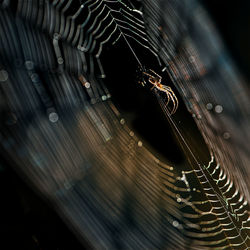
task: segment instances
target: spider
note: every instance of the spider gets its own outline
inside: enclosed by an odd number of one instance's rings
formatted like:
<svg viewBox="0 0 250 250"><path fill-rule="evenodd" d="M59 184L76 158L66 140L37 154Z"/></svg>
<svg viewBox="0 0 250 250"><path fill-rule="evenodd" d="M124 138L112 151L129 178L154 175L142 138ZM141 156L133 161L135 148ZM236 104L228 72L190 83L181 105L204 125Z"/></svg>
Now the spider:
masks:
<svg viewBox="0 0 250 250"><path fill-rule="evenodd" d="M152 70L150 68L148 72L150 72L151 73L143 72L143 74L149 77L148 80L153 86L151 89L155 89L159 90L163 92L167 95L167 101L166 105L168 105L171 100L173 104L173 106L171 112L170 110L170 115L174 114L176 111L178 107L178 100L175 94L172 89L168 86L161 84L162 77ZM145 81L144 80L143 85L145 85Z"/></svg>

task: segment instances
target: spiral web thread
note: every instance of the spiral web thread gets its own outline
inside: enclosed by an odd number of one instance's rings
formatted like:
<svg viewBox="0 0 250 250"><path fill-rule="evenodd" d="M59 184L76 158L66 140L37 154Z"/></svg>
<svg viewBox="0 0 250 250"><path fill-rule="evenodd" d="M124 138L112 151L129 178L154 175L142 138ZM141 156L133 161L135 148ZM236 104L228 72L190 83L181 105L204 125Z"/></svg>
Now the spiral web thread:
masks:
<svg viewBox="0 0 250 250"><path fill-rule="evenodd" d="M142 21L130 26L132 20L137 20L141 13L121 1L86 1L80 4L73 15L68 13L75 1L44 1L37 2L19 1L17 8L18 18L14 18L14 13L7 7L1 9L0 21L1 39L1 69L7 72L7 78L1 77L1 92L11 113L18 117L18 122L12 127L1 131L1 143L3 152L15 161L17 170L24 174L33 185L54 204L56 208L74 229L95 248L117 249L121 246L128 249L188 249L228 248L237 249L246 249L249 244L249 218L247 201L225 169L216 163L212 153L210 162L188 166L171 166L156 158L150 152L126 125L124 120L108 98L108 90L86 67L86 58L99 57L104 43L116 43L123 36L132 38L144 47L150 48ZM90 16L83 30L76 25L77 16L83 11ZM159 101L168 118L168 111L160 96ZM143 26L143 40L139 36L139 24ZM98 32L105 30L99 42ZM20 59L13 66L12 62L16 58ZM174 127L175 121L169 120ZM115 25L107 27L110 22ZM43 32L36 28L42 28Z"/></svg>

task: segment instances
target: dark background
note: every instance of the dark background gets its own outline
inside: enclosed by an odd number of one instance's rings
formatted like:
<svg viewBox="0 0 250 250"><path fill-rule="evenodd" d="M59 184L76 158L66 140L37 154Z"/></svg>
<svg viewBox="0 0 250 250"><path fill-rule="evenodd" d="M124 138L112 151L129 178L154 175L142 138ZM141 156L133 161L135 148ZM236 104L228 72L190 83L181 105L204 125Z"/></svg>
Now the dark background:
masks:
<svg viewBox="0 0 250 250"><path fill-rule="evenodd" d="M8 159L2 159L0 167L0 232L2 249L83 249L80 243L77 239L66 226L55 212L40 198L13 172L9 163ZM139 73L135 70L137 62L131 57L127 56L123 56L125 44L119 43L115 48L105 51L103 58L104 69L108 77L105 81L113 96L113 100L120 110L130 125L134 128L141 138L147 142L157 154L164 155L170 162L174 163L181 164L183 160L183 156L175 140L167 121L163 115L155 98L149 90L139 85L136 79ZM250 2L247 0L236 1L230 0L208 0L206 1L201 1L209 11L215 21L228 49L234 60L247 78L250 79L250 49L249 45L250 39ZM187 119L190 119L190 126L195 127L183 105L181 104L180 108L182 116L186 115ZM151 62L151 56L143 58L147 63ZM165 82L170 82L166 75L162 77ZM107 63L111 60L118 63L112 64ZM167 143L168 147L162 147L163 143ZM124 69L123 65L127 65Z"/></svg>

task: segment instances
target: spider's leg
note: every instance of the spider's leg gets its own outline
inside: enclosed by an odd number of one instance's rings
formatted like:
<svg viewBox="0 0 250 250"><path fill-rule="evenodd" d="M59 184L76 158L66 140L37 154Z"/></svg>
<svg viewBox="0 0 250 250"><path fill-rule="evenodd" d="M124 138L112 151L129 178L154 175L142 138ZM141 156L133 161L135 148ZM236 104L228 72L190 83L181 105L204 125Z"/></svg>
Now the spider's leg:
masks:
<svg viewBox="0 0 250 250"><path fill-rule="evenodd" d="M169 92L167 93L168 97L168 101L167 103L169 106L169 102L171 101L171 96Z"/></svg>
<svg viewBox="0 0 250 250"><path fill-rule="evenodd" d="M171 99L173 103L173 107L171 113L171 115L175 113L176 111L176 102L172 94L171 95Z"/></svg>
<svg viewBox="0 0 250 250"><path fill-rule="evenodd" d="M164 91L167 96L167 98L166 107L168 105L170 100L169 93L165 91Z"/></svg>
<svg viewBox="0 0 250 250"><path fill-rule="evenodd" d="M165 86L164 84L164 86L168 91L172 91L172 90L169 86Z"/></svg>
<svg viewBox="0 0 250 250"><path fill-rule="evenodd" d="M167 93L171 92L171 88L167 86L163 85L161 85L161 90L165 92L166 93Z"/></svg>
<svg viewBox="0 0 250 250"><path fill-rule="evenodd" d="M162 77L156 73L156 72L151 69L148 70L150 71L154 74L159 78L159 82L161 82Z"/></svg>
<svg viewBox="0 0 250 250"><path fill-rule="evenodd" d="M150 90L153 90L156 86L154 84Z"/></svg>
<svg viewBox="0 0 250 250"><path fill-rule="evenodd" d="M138 82L144 87L146 85L146 81L144 79L141 81Z"/></svg>
<svg viewBox="0 0 250 250"><path fill-rule="evenodd" d="M173 93L172 88L171 90L172 96L175 101L175 106L174 113L175 113L178 107L179 103L178 99L174 92Z"/></svg>
<svg viewBox="0 0 250 250"><path fill-rule="evenodd" d="M143 74L148 76L152 78L154 77L150 74L145 72L143 72Z"/></svg>
<svg viewBox="0 0 250 250"><path fill-rule="evenodd" d="M175 113L178 107L178 100L175 94L172 89L168 86L166 86L162 85L162 87L165 92L165 94L166 92L170 101L170 98L173 104L173 107L171 111L171 115Z"/></svg>
<svg viewBox="0 0 250 250"><path fill-rule="evenodd" d="M148 70L150 71L154 74L160 78L163 78L161 76L157 74L154 70L150 69Z"/></svg>
<svg viewBox="0 0 250 250"><path fill-rule="evenodd" d="M147 81L143 78L142 80L142 84L143 86L147 85ZM152 75L149 74L145 72L142 72L142 73L150 78L152 78ZM151 83L153 82L148 81Z"/></svg>
<svg viewBox="0 0 250 250"><path fill-rule="evenodd" d="M171 111L170 110L170 115L174 114L173 113L173 112L175 105L175 100L173 99L172 94L171 92L167 91L167 94L169 99L168 104L171 99L172 104L173 102L173 107Z"/></svg>
<svg viewBox="0 0 250 250"><path fill-rule="evenodd" d="M176 95L174 95L176 100L176 106L175 113L178 108L179 104L178 97L177 99Z"/></svg>
<svg viewBox="0 0 250 250"><path fill-rule="evenodd" d="M168 89L164 88L167 86L161 85L161 87L159 87L157 86L158 89L166 94L167 98L167 100L166 104L167 106L170 100L169 92Z"/></svg>
<svg viewBox="0 0 250 250"><path fill-rule="evenodd" d="M171 98L174 105L172 112L173 115L176 111L178 107L178 99L172 90Z"/></svg>

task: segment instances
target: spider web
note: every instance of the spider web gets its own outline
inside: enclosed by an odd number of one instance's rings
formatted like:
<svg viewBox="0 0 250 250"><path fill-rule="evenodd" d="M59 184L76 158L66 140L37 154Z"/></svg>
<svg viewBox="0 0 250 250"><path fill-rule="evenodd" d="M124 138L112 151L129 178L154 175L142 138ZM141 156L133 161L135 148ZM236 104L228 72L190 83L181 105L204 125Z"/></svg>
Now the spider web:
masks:
<svg viewBox="0 0 250 250"><path fill-rule="evenodd" d="M136 10L129 1L71 1L18 1L16 12L8 5L1 9L0 21L1 43L0 49L1 81L1 94L5 104L2 108L10 114L8 123L1 124L1 135L2 155L13 159L16 169L52 203L61 215L81 237L86 239L95 249L169 249L246 248L249 243L248 193L246 187L246 177L239 175L244 181L239 184L231 172L240 173L232 168L227 157L224 144L222 148L215 147L215 138L202 122L197 122L200 129L206 135L211 154L209 161L203 161L199 164L188 154L191 163L184 166L172 166L155 157L128 126L109 98L109 92L101 80L97 77L96 66L104 74L99 59L104 45L111 45L117 43L123 38L130 39L152 52L158 51L166 65L169 73L188 104L197 104L190 101L188 94L195 92L191 84L188 88L185 83L192 80L186 78L186 68L180 67L183 60L190 57L189 50L182 46L181 34L188 29L182 26L185 6L178 5L176 1L143 1L143 11L147 26L148 36L146 33L141 11ZM158 99L179 138L174 119L170 117L162 97ZM193 79L200 79L199 70L191 70ZM175 58L178 50L183 51L179 57ZM193 46L195 42L187 42L186 45ZM203 107L204 116L209 114ZM204 13L195 18L204 18ZM164 15L160 9L168 11ZM224 110L227 105L223 103Z"/></svg>
<svg viewBox="0 0 250 250"><path fill-rule="evenodd" d="M58 43L63 40L75 47L84 54L82 57L90 56L88 64L91 74L94 74L95 66L99 67L101 77L105 77L105 75L99 58L103 50L103 48L107 43L115 45L120 39L124 39L130 47L128 40L133 40L141 46L148 50L156 56L154 48L147 39L142 14L139 10L134 9L130 1L94 0L83 1L80 5L78 1L59 1L55 0L44 2L43 6L37 1L33 1L29 3L18 2L19 15L32 22L44 30L46 30L55 37L53 41L57 48L55 51L59 63L63 63L62 53L60 51ZM85 64L87 59L83 59ZM93 56L95 59L93 62Z"/></svg>
<svg viewBox="0 0 250 250"><path fill-rule="evenodd" d="M217 34L204 11L196 1L189 2L171 1L144 1L145 17L147 21L151 42L161 50L160 56L166 64L166 68L174 83L179 90L190 111L196 119L197 124L212 152L221 166L217 165L207 167L209 171L204 171L201 162L197 160L185 139L180 138L193 162L193 171L201 174L198 178L203 177L201 184L209 185L203 188L207 196L207 203L213 196L219 204L215 206L212 200L210 213L217 210L217 220L222 222L214 228L213 219L210 228L203 231L211 231L205 237L220 235L224 230L225 234L220 240L227 238L224 247L229 247L247 248L249 241L249 209L247 199L249 202L248 165L245 153L248 147L245 143L245 149L238 145L239 137L247 138L245 131L249 122L246 113L242 110L250 98L244 90L245 83L240 77L222 45ZM160 97L160 103L173 126L176 127L175 121L171 118ZM240 100L231 94L235 89L242 95ZM235 116L242 121L240 131L239 124L235 125ZM194 16L190 17L187 14L191 5ZM214 105L215 114L220 114L223 110L223 114L218 117L211 113ZM214 242L206 243L213 246ZM158 28L158 35L154 34ZM219 63L223 59L223 63ZM237 86L233 83L237 82ZM230 138L230 142L226 141Z"/></svg>

